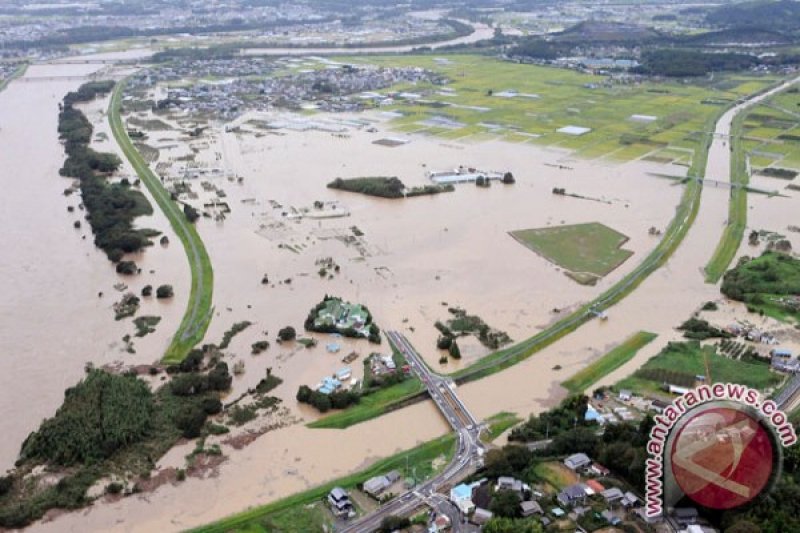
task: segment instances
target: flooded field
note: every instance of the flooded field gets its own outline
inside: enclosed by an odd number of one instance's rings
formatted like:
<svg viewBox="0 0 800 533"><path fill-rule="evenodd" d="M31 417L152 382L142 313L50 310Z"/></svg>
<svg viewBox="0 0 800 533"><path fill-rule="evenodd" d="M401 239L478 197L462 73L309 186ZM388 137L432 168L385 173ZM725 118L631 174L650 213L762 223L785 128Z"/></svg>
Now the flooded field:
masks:
<svg viewBox="0 0 800 533"><path fill-rule="evenodd" d="M450 318L446 307L461 307L518 340L531 336L567 310L591 299L628 273L659 241L648 229L663 230L672 217L682 189L648 174L685 172L685 168L637 161L620 165L572 158L567 152L501 142L470 143L413 135L394 148L372 142L393 135L382 116L375 113L356 116L370 125L339 131L261 130L248 121L283 117L246 116L238 130L215 124L199 138L188 141L179 127L150 133L149 141L175 170L188 154L208 174L189 181L202 204L205 181L223 194L231 213L202 219L197 226L213 261L215 313L205 341L217 343L234 323L246 320L254 323L231 341L228 362L245 361L245 373L234 380L233 397L256 384L268 367L285 382L274 391L291 411L305 422L319 416L293 400L298 384L311 385L345 365L340 359L353 350L360 356L350 365L360 378L364 356L389 347L313 334L319 345L311 348L273 342L278 329L290 325L301 331L306 314L327 293L367 305L381 328L402 330L433 367L449 373L489 352L475 340L462 344L463 359L440 366L434 321ZM0 153L8 208L1 214L3 249L15 251L0 258L4 300L0 319L4 397L0 458L10 467L25 436L60 405L64 389L80 379L85 362L147 364L159 359L181 317L190 281L185 255L161 214L137 220L141 226L158 229L170 237L170 247L155 245L135 258L144 273L132 279L121 278L92 243L87 225L76 231L72 225L81 212L66 212L78 199L61 194L69 182L57 175L64 155L56 134L57 102L81 81L14 82L0 97L0 141L11 148ZM228 457L211 480L192 479L35 525L33 531L143 531L184 529L290 494L353 471L377 459L445 433L449 429L430 401L342 430L312 430L299 423L265 434L241 450L223 449ZM627 375L677 334L672 329L706 301L720 298L717 287L704 283L702 269L719 239L728 213L728 190L704 188L700 213L688 236L671 260L610 312L608 321L593 321L515 368L460 388L459 395L479 419L506 409L525 416L556 403L565 393L557 383L637 330L651 330L660 336L607 380ZM577 284L555 266L513 240L508 231L598 221L627 236L632 256L593 287ZM454 192L395 200L381 199L325 188L336 177L397 176L408 186L428 184L425 172L452 169L461 165L513 173L517 183L480 188L470 183L457 185ZM137 294L144 284L173 283L177 296L169 303L145 301L139 313L163 316L154 334L135 340L136 354L127 353L120 338L133 330L129 320L114 322L111 307L121 281ZM754 226L780 230L790 207L771 208L762 202L794 201L780 198L754 201ZM718 139L710 149L708 176L728 177L728 148ZM32 66L27 76L81 75L97 65ZM107 99L83 108L99 135L111 139L104 115ZM314 202L334 203L350 215L342 218L312 217ZM176 448L160 462L163 467L179 465L188 449ZM250 344L267 338L273 345L263 353L251 356ZM320 261L330 258L340 270L320 276ZM552 188L565 188L585 199L552 195ZM99 136L97 149L118 150L113 142ZM330 341L341 345L335 354L325 348ZM718 125L724 133L731 114Z"/></svg>

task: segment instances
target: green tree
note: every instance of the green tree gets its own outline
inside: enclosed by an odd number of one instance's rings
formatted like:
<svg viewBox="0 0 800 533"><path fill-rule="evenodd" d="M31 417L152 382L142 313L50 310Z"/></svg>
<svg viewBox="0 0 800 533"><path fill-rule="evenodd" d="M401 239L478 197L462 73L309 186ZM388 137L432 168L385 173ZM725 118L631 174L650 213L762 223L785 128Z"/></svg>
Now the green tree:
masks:
<svg viewBox="0 0 800 533"><path fill-rule="evenodd" d="M520 516L520 502L521 500L519 494L510 490L498 490L493 496L489 505L489 509L494 515L502 517L515 518Z"/></svg>
<svg viewBox="0 0 800 533"><path fill-rule="evenodd" d="M282 341L288 341L296 339L296 330L292 326L288 326L279 330L278 334L278 338Z"/></svg>
<svg viewBox="0 0 800 533"><path fill-rule="evenodd" d="M454 338L449 348L449 352L450 356L456 359L460 359L461 358L461 354L460 349L455 339Z"/></svg>
<svg viewBox="0 0 800 533"><path fill-rule="evenodd" d="M534 520L528 519L514 519L503 517L493 517L485 524L482 531L485 533L542 533L543 529L540 523Z"/></svg>

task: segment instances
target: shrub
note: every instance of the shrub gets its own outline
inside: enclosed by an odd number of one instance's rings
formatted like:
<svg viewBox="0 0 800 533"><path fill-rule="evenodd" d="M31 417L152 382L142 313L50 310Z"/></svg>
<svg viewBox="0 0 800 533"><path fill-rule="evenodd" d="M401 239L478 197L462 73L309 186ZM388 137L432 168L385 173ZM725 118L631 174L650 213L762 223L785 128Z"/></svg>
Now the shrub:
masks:
<svg viewBox="0 0 800 533"><path fill-rule="evenodd" d="M296 330L291 326L287 326L279 330L278 334L278 338L282 341L288 341L296 339Z"/></svg>
<svg viewBox="0 0 800 533"><path fill-rule="evenodd" d="M164 284L166 285L161 285L157 288L156 293L156 297L160 299L170 298L174 296L174 292L172 286Z"/></svg>

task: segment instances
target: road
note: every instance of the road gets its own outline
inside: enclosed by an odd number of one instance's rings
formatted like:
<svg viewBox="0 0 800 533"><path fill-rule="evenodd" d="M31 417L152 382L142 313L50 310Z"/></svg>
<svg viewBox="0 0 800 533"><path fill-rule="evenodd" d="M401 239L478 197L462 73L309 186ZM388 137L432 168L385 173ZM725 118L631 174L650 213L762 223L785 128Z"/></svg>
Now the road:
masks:
<svg viewBox="0 0 800 533"><path fill-rule="evenodd" d="M375 512L340 529L340 533L354 533L371 532L379 528L382 520L388 516L407 516L423 505L427 505L439 513L447 515L451 520L453 533L461 531L461 516L458 510L441 494L436 491L444 486L454 484L471 474L481 465L484 449L479 437L483 429L459 398L455 392L455 385L451 379L434 373L426 366L422 358L403 335L395 331L386 331L389 340L406 358L412 370L426 387L430 395L446 420L457 433L458 437L456 452L451 462L441 473L420 485L385 504Z"/></svg>

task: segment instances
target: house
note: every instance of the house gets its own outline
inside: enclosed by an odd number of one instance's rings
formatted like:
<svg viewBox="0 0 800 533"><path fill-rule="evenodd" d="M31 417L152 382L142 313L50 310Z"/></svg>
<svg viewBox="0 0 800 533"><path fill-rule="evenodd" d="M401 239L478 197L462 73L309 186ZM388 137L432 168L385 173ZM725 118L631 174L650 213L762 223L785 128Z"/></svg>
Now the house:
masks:
<svg viewBox="0 0 800 533"><path fill-rule="evenodd" d="M609 469L598 463L594 463L589 467L589 472L595 475L600 476L608 476L610 472Z"/></svg>
<svg viewBox="0 0 800 533"><path fill-rule="evenodd" d="M771 351L771 356L774 358L784 358L784 359L792 357L792 351L788 349L784 348L776 348Z"/></svg>
<svg viewBox="0 0 800 533"><path fill-rule="evenodd" d="M578 503L584 503L586 498L586 486L581 483L577 483L564 488L557 496L558 502L564 506L572 506Z"/></svg>
<svg viewBox="0 0 800 533"><path fill-rule="evenodd" d="M347 492L340 487L334 487L329 493L327 499L331 511L338 517L349 517L354 515L353 505Z"/></svg>
<svg viewBox="0 0 800 533"><path fill-rule="evenodd" d="M639 502L639 498L634 494L628 490L624 495L620 502L623 506L627 508L629 507L633 507L637 506Z"/></svg>
<svg viewBox="0 0 800 533"><path fill-rule="evenodd" d="M393 470L387 474L373 477L364 482L363 487L363 491L377 500L381 493L382 493L400 478L400 474L396 471Z"/></svg>
<svg viewBox="0 0 800 533"><path fill-rule="evenodd" d="M602 497L606 500L607 503L612 503L623 499L624 495L622 491L618 488L614 487L601 492Z"/></svg>
<svg viewBox="0 0 800 533"><path fill-rule="evenodd" d="M345 367L336 372L336 377L339 381L344 382L350 379L352 375L352 371L350 367Z"/></svg>
<svg viewBox="0 0 800 533"><path fill-rule="evenodd" d="M472 492L473 488L472 485L463 484L463 483L452 488L450 492L450 500L461 512L463 514L467 515L475 509L475 505L472 501Z"/></svg>
<svg viewBox="0 0 800 533"><path fill-rule="evenodd" d="M591 460L586 454L582 453L578 453L568 457L563 461L565 466L566 466L571 470L576 471L581 470L590 466L591 464Z"/></svg>
<svg viewBox="0 0 800 533"><path fill-rule="evenodd" d="M606 490L604 486L600 483L594 479L586 480L587 487L592 490L595 494L599 494Z"/></svg>
<svg viewBox="0 0 800 533"><path fill-rule="evenodd" d="M502 476L498 478L495 490L509 490L521 495L524 493L530 493L530 486L512 477L506 476Z"/></svg>
<svg viewBox="0 0 800 533"><path fill-rule="evenodd" d="M471 523L481 526L485 524L492 518L493 514L492 512L482 508L476 508L470 519Z"/></svg>
<svg viewBox="0 0 800 533"><path fill-rule="evenodd" d="M655 412L661 414L669 405L669 403L658 399L654 399L650 405L650 409Z"/></svg>
<svg viewBox="0 0 800 533"><path fill-rule="evenodd" d="M632 397L632 391L625 389L619 391L618 397L620 401L630 401Z"/></svg>
<svg viewBox="0 0 800 533"><path fill-rule="evenodd" d="M614 527L622 522L620 518L616 516L609 510L605 510L601 512L601 516L610 524Z"/></svg>
<svg viewBox="0 0 800 533"><path fill-rule="evenodd" d="M521 515L524 517L528 517L535 514L541 515L545 514L541 506L538 502L534 501L523 501L520 503Z"/></svg>

